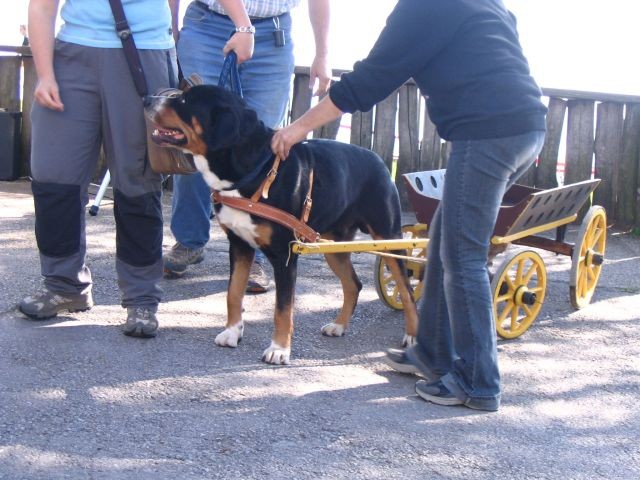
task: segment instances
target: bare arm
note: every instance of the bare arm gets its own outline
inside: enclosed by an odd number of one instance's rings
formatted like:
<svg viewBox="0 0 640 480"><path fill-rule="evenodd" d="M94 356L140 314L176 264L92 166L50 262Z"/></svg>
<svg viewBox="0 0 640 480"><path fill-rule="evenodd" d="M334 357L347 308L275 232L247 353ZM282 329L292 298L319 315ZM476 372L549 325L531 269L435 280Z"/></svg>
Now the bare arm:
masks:
<svg viewBox="0 0 640 480"><path fill-rule="evenodd" d="M236 32L229 40L223 49L225 55L232 51L236 52L239 64L244 62L252 58L254 49L254 35L250 33ZM242 0L220 0L220 3L229 17L230 17L236 27L248 27L252 25Z"/></svg>
<svg viewBox="0 0 640 480"><path fill-rule="evenodd" d="M318 84L313 95L321 95L327 92L330 84L331 76L331 71L328 61L328 40L330 21L330 11L329 0L308 0L308 7L310 20L314 34L315 46L315 55L310 72L310 88L314 88L317 78Z"/></svg>
<svg viewBox="0 0 640 480"><path fill-rule="evenodd" d="M287 158L290 150L293 145L305 139L309 132L323 125L332 121L341 116L343 112L338 109L332 101L328 94L315 106L306 112L293 123L275 132L271 142L272 151L283 159Z"/></svg>
<svg viewBox="0 0 640 480"><path fill-rule="evenodd" d="M30 0L28 11L28 17L31 49L38 78L38 83L34 92L35 100L44 107L59 111L63 110L64 106L61 100L53 66L55 23L59 0Z"/></svg>
<svg viewBox="0 0 640 480"><path fill-rule="evenodd" d="M180 0L168 0L168 4L171 12L171 24L173 37L175 42L177 43L179 38L179 12Z"/></svg>

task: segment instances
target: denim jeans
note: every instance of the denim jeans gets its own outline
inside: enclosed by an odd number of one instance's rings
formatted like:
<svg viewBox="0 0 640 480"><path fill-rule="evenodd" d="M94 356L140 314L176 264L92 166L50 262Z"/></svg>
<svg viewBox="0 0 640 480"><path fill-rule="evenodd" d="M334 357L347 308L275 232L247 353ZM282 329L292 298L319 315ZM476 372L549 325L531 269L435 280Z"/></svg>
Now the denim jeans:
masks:
<svg viewBox="0 0 640 480"><path fill-rule="evenodd" d="M487 264L490 242L504 193L533 162L542 148L544 132L537 131L506 138L454 141L447 166L443 197L429 227L429 245L425 284L419 310L419 324L417 342L407 353L410 359L416 357L430 369L425 373L428 378L438 377L452 393L470 407L489 410L496 410L500 403L500 377L497 360L496 334Z"/></svg>
<svg viewBox="0 0 640 480"><path fill-rule="evenodd" d="M249 107L257 112L258 118L273 129L282 123L287 105L294 66L293 45L291 38L291 18L289 14L279 16L280 27L285 32L285 46L276 48L273 35L275 29L273 20L253 21L256 30L254 54L252 58L238 67L245 101ZM224 58L221 51L235 28L230 19L213 13L202 3L195 1L187 7L177 47L178 59L185 78L194 73L200 74L206 84L217 84ZM201 248L208 242L211 210L210 189L199 172L189 175L177 175L173 177L173 196L171 230L176 240L187 248Z"/></svg>

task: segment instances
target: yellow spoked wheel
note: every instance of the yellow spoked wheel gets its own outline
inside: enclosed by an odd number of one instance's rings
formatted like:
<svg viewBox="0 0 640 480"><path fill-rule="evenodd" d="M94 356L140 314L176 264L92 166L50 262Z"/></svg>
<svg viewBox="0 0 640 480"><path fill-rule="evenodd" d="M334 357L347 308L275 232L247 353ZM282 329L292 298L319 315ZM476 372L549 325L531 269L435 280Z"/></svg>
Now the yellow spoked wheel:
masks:
<svg viewBox="0 0 640 480"><path fill-rule="evenodd" d="M592 206L583 220L573 251L570 278L570 297L572 305L577 309L587 306L590 302L599 279L604 258L606 243L606 212L602 206Z"/></svg>
<svg viewBox="0 0 640 480"><path fill-rule="evenodd" d="M499 336L506 339L513 339L521 335L531 326L538 314L544 301L546 286L546 269L541 256L532 250L523 251L505 259L493 276L491 284L496 329Z"/></svg>
<svg viewBox="0 0 640 480"><path fill-rule="evenodd" d="M400 296L398 286L393 276L386 263L387 259L381 256L377 256L374 271L376 276L375 281L376 292L381 300L387 305L393 309L398 310L403 310L403 305ZM423 284L423 274L426 263L408 260L405 263L410 282L413 289L413 294L416 301L420 298ZM407 239L420 238L426 238L427 227L424 223L414 225L406 225L402 227L403 238ZM422 259L426 258L426 248L417 248L415 249L408 249L405 254L409 257Z"/></svg>

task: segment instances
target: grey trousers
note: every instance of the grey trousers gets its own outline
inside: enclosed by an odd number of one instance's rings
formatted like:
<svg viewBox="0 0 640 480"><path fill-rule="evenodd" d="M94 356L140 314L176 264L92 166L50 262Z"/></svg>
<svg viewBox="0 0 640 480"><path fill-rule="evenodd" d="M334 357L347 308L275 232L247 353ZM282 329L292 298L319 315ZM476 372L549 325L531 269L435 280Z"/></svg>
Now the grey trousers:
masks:
<svg viewBox="0 0 640 480"><path fill-rule="evenodd" d="M146 134L142 101L136 90L122 50L88 47L56 40L54 66L64 111L56 112L34 103L32 110L32 141L31 166L36 217L35 228L45 286L51 292L69 295L89 292L92 287L91 273L86 263L85 208L88 202L87 188L96 168L101 146L103 146L114 189L114 212L116 227L116 268L123 307L140 306L156 307L162 294L158 283L162 276L162 237L161 176L150 170L146 153ZM177 68L175 50L139 50L150 93L176 84Z"/></svg>

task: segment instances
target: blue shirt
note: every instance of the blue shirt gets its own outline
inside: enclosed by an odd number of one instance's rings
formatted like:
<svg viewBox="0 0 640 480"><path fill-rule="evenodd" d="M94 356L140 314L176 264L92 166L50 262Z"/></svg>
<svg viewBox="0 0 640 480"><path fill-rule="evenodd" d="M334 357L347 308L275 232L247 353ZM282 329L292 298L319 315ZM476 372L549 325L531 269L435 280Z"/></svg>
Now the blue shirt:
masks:
<svg viewBox="0 0 640 480"><path fill-rule="evenodd" d="M115 30L115 21L108 0L66 0L61 10L63 23L57 37L63 41L86 46L102 48L122 48L122 43ZM168 49L174 46L173 38L171 34L171 15L167 0L121 0L135 42L138 49Z"/></svg>

